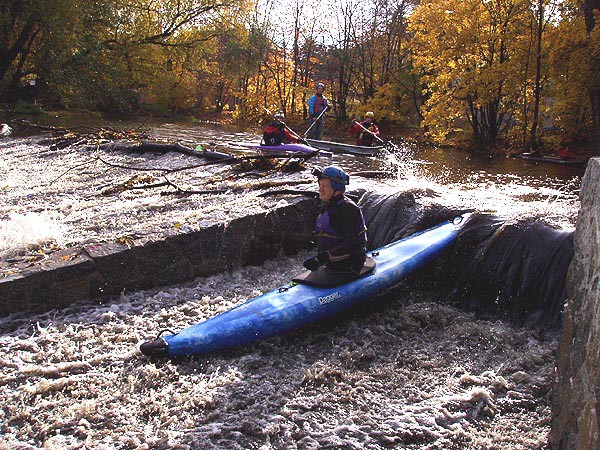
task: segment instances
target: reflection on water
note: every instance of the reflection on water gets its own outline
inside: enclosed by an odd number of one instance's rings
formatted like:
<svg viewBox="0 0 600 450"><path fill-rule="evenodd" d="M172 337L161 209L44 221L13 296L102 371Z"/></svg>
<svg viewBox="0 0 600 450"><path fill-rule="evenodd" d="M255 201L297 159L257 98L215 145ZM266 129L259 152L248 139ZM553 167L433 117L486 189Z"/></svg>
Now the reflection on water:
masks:
<svg viewBox="0 0 600 450"><path fill-rule="evenodd" d="M543 163L534 163L511 158L498 157L490 158L457 150L428 147L418 147L399 144L397 154L387 153L374 158L348 155L334 155L330 157L320 157L309 161L308 166L341 165L349 174L381 172L397 174L392 179L376 180L352 176L351 188L362 187L368 189L429 189L437 192L445 204L465 206L517 218L525 216L538 216L563 226L574 225L578 209L578 191L585 168ZM230 144L238 142L259 142L261 131L259 127L250 130L215 123L171 122L161 120L115 121L109 122L99 116L75 116L69 117L57 117L47 116L42 119L45 124L72 128L83 124L87 126L144 129L152 136L194 147L199 144L208 149L229 152L237 151ZM397 138L394 142L401 143L403 139Z"/></svg>

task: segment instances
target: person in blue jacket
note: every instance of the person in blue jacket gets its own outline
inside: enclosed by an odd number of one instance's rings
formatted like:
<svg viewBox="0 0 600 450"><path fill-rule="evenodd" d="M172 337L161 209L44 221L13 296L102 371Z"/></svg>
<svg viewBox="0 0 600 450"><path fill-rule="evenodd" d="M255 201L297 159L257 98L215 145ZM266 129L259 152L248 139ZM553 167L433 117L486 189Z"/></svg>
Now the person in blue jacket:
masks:
<svg viewBox="0 0 600 450"><path fill-rule="evenodd" d="M328 100L323 94L326 86L322 83L318 83L316 87L316 93L308 99L309 124L310 128L306 138L312 139L321 140L323 133L323 115L319 115L324 111L328 111L329 107Z"/></svg>
<svg viewBox="0 0 600 450"><path fill-rule="evenodd" d="M303 264L306 269L313 271L317 270L323 265L331 271L349 273L358 276L365 262L367 247L367 231L363 215L359 207L344 195L346 187L349 183L349 177L341 168L334 166L328 166L322 170L314 169L313 174L317 176L319 184L319 196L322 202L321 210L315 224L314 235L316 239L318 254L305 260Z"/></svg>

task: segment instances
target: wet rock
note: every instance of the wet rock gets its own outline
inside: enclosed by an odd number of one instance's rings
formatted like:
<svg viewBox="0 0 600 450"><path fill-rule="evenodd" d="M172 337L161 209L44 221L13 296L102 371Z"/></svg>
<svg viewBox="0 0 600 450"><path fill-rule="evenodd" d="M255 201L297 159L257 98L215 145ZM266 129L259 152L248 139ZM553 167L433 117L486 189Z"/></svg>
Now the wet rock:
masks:
<svg viewBox="0 0 600 450"><path fill-rule="evenodd" d="M553 396L553 420L550 441L553 449L600 449L600 427L598 422L600 415L600 326L600 231L600 158L590 159L582 184L581 195L581 205L575 236L575 253L569 269L567 281L568 300L563 316L562 336L558 352L557 376Z"/></svg>

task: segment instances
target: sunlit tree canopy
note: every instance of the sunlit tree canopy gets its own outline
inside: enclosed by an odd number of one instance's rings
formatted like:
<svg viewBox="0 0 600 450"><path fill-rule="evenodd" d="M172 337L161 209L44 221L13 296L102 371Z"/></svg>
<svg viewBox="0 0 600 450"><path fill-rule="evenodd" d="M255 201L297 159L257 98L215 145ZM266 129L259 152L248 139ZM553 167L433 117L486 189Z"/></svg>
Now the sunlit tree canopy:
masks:
<svg viewBox="0 0 600 450"><path fill-rule="evenodd" d="M113 113L192 114L217 113L253 120L266 114L265 110L282 109L297 121L307 117L307 100L318 82L324 82L336 121L342 123L373 110L381 124L422 130L437 143L458 138L472 143L474 148L536 147L550 138L560 142L582 142L591 135L600 143L600 35L596 2L561 0L301 0L189 1L165 0L89 1L77 0L0 0L0 93L5 101L34 101L57 107L82 107Z"/></svg>

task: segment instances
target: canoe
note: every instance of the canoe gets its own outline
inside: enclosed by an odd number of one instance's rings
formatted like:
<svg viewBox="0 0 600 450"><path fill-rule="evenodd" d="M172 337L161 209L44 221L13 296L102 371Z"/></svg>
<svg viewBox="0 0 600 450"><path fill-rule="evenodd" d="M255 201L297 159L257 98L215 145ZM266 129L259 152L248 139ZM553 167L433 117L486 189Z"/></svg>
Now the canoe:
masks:
<svg viewBox="0 0 600 450"><path fill-rule="evenodd" d="M270 146L259 144L237 143L235 145L248 149L253 150L270 153L280 153L294 155L311 155L332 156L332 153L328 152L320 151L320 149L299 143L293 143Z"/></svg>
<svg viewBox="0 0 600 450"><path fill-rule="evenodd" d="M349 144L326 141L307 139L307 141L312 147L331 152L336 153L350 154L360 156L375 156L385 148L382 146L371 147L354 145Z"/></svg>
<svg viewBox="0 0 600 450"><path fill-rule="evenodd" d="M356 304L371 298L398 283L438 257L454 243L460 231L468 220L469 214L442 223L432 228L379 248L368 255L372 270L360 278L342 285L332 286L322 282L329 272L325 269L313 272L305 272L286 285L252 299L228 311L173 334L165 335L144 343L140 347L141 353L153 357L178 357L208 353L246 344L285 332L334 315Z"/></svg>
<svg viewBox="0 0 600 450"><path fill-rule="evenodd" d="M584 160L571 158L569 159L556 156L551 156L535 155L531 153L524 153L517 156L526 161L538 162L542 162L558 164L565 165L573 165L577 166L586 164Z"/></svg>

